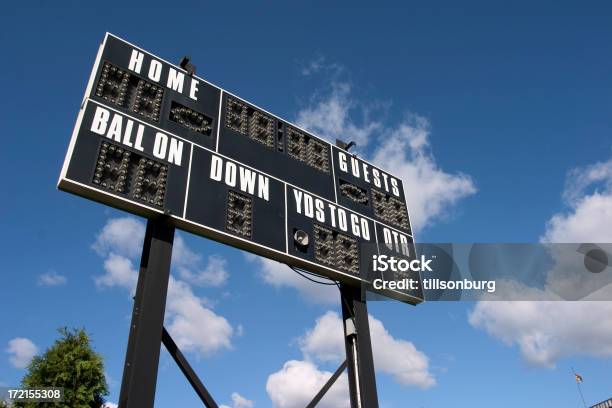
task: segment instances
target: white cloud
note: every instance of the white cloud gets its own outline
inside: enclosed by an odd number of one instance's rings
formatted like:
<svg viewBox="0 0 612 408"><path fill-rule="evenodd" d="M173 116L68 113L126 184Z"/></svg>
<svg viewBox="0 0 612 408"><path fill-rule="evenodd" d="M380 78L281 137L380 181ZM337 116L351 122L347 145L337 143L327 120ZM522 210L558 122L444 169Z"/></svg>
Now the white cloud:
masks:
<svg viewBox="0 0 612 408"><path fill-rule="evenodd" d="M301 71L302 75L307 76L318 73L321 69L323 66L324 62L324 58L323 57L319 57L313 60L312 60L302 67Z"/></svg>
<svg viewBox="0 0 612 408"><path fill-rule="evenodd" d="M328 311L323 315L316 319L315 326L306 332L299 340L300 348L305 357L310 360L316 359L322 362L341 362L345 357L345 350L342 320L336 312Z"/></svg>
<svg viewBox="0 0 612 408"><path fill-rule="evenodd" d="M67 280L66 276L59 274L55 271L50 271L38 276L38 285L45 286L58 286L66 284Z"/></svg>
<svg viewBox="0 0 612 408"><path fill-rule="evenodd" d="M508 345L517 345L524 360L533 365L552 368L559 358L575 355L582 355L598 357L612 357L612 302L522 301L510 302L498 301L496 302L478 302L469 316L469 321L474 327L481 328L491 335L498 338Z"/></svg>
<svg viewBox="0 0 612 408"><path fill-rule="evenodd" d="M234 408L252 408L255 406L254 405L253 401L247 399L239 394L235 392L234 391L231 396L233 402Z"/></svg>
<svg viewBox="0 0 612 408"><path fill-rule="evenodd" d="M425 389L437 384L429 369L429 361L426 355L417 349L412 343L405 340L394 338L386 329L381 321L370 315L369 320L373 353L376 371L390 374L400 384L406 386L415 386ZM322 362L341 362L345 357L345 349L343 335L343 325L340 317L336 312L329 311L317 319L314 328L308 331L299 341L301 350L307 359L315 359Z"/></svg>
<svg viewBox="0 0 612 408"><path fill-rule="evenodd" d="M227 270L227 260L215 255L209 257L207 265L202 269L197 268L193 271L192 267L180 265L176 267L181 277L189 282L199 286L216 287L224 285L230 276Z"/></svg>
<svg viewBox="0 0 612 408"><path fill-rule="evenodd" d="M299 275L286 265L273 260L248 254L246 258L250 261L258 265L261 278L267 283L277 288L288 287L297 290L304 299L312 303L327 304L334 304L339 303L340 295L336 285L326 285L314 283ZM325 282L332 283L323 279L313 278Z"/></svg>
<svg viewBox="0 0 612 408"><path fill-rule="evenodd" d="M563 195L565 202L569 208L567 212L563 212L553 215L546 225L545 233L540 240L544 242L562 242L581 243L585 242L606 243L612 242L612 159L605 162L601 162L582 168L573 169L567 177L565 189Z"/></svg>
<svg viewBox="0 0 612 408"><path fill-rule="evenodd" d="M597 163L583 167L576 168L570 171L566 179L565 189L563 195L564 200L568 203L575 203L581 200L584 196L590 194L589 189L595 187L595 191L602 191L608 194L612 191L612 158L607 161Z"/></svg>
<svg viewBox="0 0 612 408"><path fill-rule="evenodd" d="M231 348L231 338L233 334L233 328L226 319L204 306L204 301L200 298L195 296L191 288L187 283L175 279L171 277L169 285L166 315L167 328L178 345L186 351L193 351L207 355L218 350Z"/></svg>
<svg viewBox="0 0 612 408"><path fill-rule="evenodd" d="M596 193L585 197L573 204L572 209L569 213L563 213L555 214L547 223L545 233L541 240L548 242L573 242L578 243L591 242L602 243L611 242L612 228L612 193Z"/></svg>
<svg viewBox="0 0 612 408"><path fill-rule="evenodd" d="M517 345L524 360L529 364L551 368L562 358L577 355L597 357L612 357L612 302L600 301L581 301L575 302L553 301L518 301L514 302L478 302L469 315L469 321L475 328L480 328L509 345ZM586 242L605 243L612 242L612 160L570 171L563 196L569 210L553 215L546 224L545 231L540 240L544 242L557 242L580 243ZM547 282L548 288L557 289L561 286L574 285L577 291L582 282L565 281L564 268L574 258L561 254L555 255L555 260L561 263L550 271ZM540 298L555 298L548 290L530 294ZM524 296L525 291L514 287ZM567 293L567 289L562 289L561 293Z"/></svg>
<svg viewBox="0 0 612 408"><path fill-rule="evenodd" d="M314 327L306 332L298 341L305 360L291 360L285 363L283 368L269 376L266 387L269 396L276 408L294 408L306 406L331 376L331 372L319 370L315 362L339 363L345 359L345 351L342 320L336 312L328 311L317 319ZM429 371L428 358L410 342L392 337L379 320L370 315L369 320L375 367L377 371L389 374L399 383L405 386L417 386L424 389L435 385L435 379ZM343 407L349 405L347 375L343 374L336 382L319 405L323 407Z"/></svg>
<svg viewBox="0 0 612 408"><path fill-rule="evenodd" d="M201 281L203 285L217 287L222 285L228 280L229 274L226 269L227 261L221 257L215 256L209 256L206 268L201 271L198 276L198 281Z"/></svg>
<svg viewBox="0 0 612 408"><path fill-rule="evenodd" d="M301 70L301 74L305 76L307 76L318 73L324 66L325 61L324 57L320 56L315 59L312 60L303 66Z"/></svg>
<svg viewBox="0 0 612 408"><path fill-rule="evenodd" d="M172 262L173 266L182 278L191 283L199 286L218 287L224 285L229 277L227 269L227 261L219 256L213 255L208 257L208 262L204 268L201 267L202 261L202 256L189 248L180 234L176 233L173 247Z"/></svg>
<svg viewBox="0 0 612 408"><path fill-rule="evenodd" d="M106 272L104 275L95 277L96 284L100 287L119 287L127 289L132 293L135 292L138 275L138 273L134 268L132 261L124 256L110 252L104 261L104 268Z"/></svg>
<svg viewBox="0 0 612 408"><path fill-rule="evenodd" d="M406 386L416 386L422 389L430 388L436 384L436 380L429 371L429 359L424 353L420 351L409 341L394 338L384 327L383 323L370 315L369 322L371 332L374 361L376 366L379 371L392 375L395 380L400 384Z"/></svg>
<svg viewBox="0 0 612 408"><path fill-rule="evenodd" d="M222 405L218 408L253 408L254 406L254 402L242 396L238 393L234 391L231 395L232 403L231 407L227 405Z"/></svg>
<svg viewBox="0 0 612 408"><path fill-rule="evenodd" d="M101 256L110 257L111 253L127 259L138 259L142 251L142 243L144 238L146 227L144 223L134 217L123 217L109 220L98 234L92 248ZM189 248L181 234L177 232L174 240L172 256L172 265L182 278L195 285L215 287L223 285L227 281L229 274L226 268L227 263L223 258L214 255L209 257L206 267L201 268L202 256Z"/></svg>
<svg viewBox="0 0 612 408"><path fill-rule="evenodd" d="M122 217L108 220L102 230L97 236L96 240L92 247L100 256L105 256L111 251L117 254L130 258L135 258L141 255L142 247L142 243L145 233L145 227L144 223L132 217Z"/></svg>
<svg viewBox="0 0 612 408"><path fill-rule="evenodd" d="M197 264L201 262L202 258L200 254L196 253L190 249L183 238L180 233L176 232L173 244L172 258L172 262L174 266L185 267L190 267Z"/></svg>
<svg viewBox="0 0 612 408"><path fill-rule="evenodd" d="M440 168L430 150L429 136L430 132L428 122L423 118L411 114L402 124L384 134L384 140L375 151L371 159L375 164L399 177L403 182L406 199L413 229L418 232L444 214L460 200L476 192L476 188L471 177L462 173L449 173Z"/></svg>
<svg viewBox="0 0 612 408"><path fill-rule="evenodd" d="M374 146L373 154L364 158L403 179L404 189L413 228L417 232L445 214L460 200L475 193L476 188L471 177L462 173L450 173L443 170L437 163L431 151L429 123L425 119L416 115L408 115L406 119L394 125L384 125L379 121L371 119L370 109L366 104L354 99L351 94L350 84L334 82L331 91L326 97L314 99L312 105L301 110L297 115L297 124L333 142L337 138L347 141L356 141L359 151L365 151L366 146ZM362 118L359 123L354 121L355 113L360 111Z"/></svg>
<svg viewBox="0 0 612 408"><path fill-rule="evenodd" d="M352 118L351 111L357 110L359 105L351 99L351 86L346 83L333 83L331 92L328 96L321 98L314 98L313 104L299 111L297 115L296 124L333 143L337 138L348 141L355 141L359 147L365 146L373 133L383 127L380 122L372 121L364 111L361 125L357 123Z"/></svg>
<svg viewBox="0 0 612 408"><path fill-rule="evenodd" d="M118 408L118 405L115 403L110 402L106 402L103 406L103 408Z"/></svg>
<svg viewBox="0 0 612 408"><path fill-rule="evenodd" d="M169 331L178 345L185 350L205 355L223 349L231 349L231 339L234 330L227 320L210 309L210 301L195 295L188 281L176 279L171 275L169 282L165 321ZM101 287L117 287L126 289L134 294L139 272L135 269L133 259L139 257L141 251L139 247L144 236L144 224L132 218L110 219L98 235L93 248L105 258L104 263L105 274L95 277L96 284ZM220 268L224 272L225 262L222 258L214 256L210 257L204 276L197 269L202 256L193 252L185 243L181 236L176 236L173 251L173 265L181 275L188 274L189 280L212 285L222 283L227 276L216 276ZM207 328L203 332L202 327Z"/></svg>
<svg viewBox="0 0 612 408"><path fill-rule="evenodd" d="M27 367L31 361L33 357L37 354L38 350L37 346L29 339L21 337L17 337L9 341L6 351L9 355L9 360L12 365L17 368L22 369Z"/></svg>
<svg viewBox="0 0 612 408"><path fill-rule="evenodd" d="M319 74L332 75L330 76L337 77L345 68L340 64L328 61L324 56L319 56L314 58L308 62L302 65L300 72L303 76L309 76Z"/></svg>
<svg viewBox="0 0 612 408"><path fill-rule="evenodd" d="M308 404L316 394L329 379L333 373L319 370L311 361L305 361L291 360L286 362L282 368L269 376L266 385L266 390L275 408L302 408ZM321 408L332 408L349 407L349 403L348 378L346 374L342 374L328 391L323 399L317 406Z"/></svg>

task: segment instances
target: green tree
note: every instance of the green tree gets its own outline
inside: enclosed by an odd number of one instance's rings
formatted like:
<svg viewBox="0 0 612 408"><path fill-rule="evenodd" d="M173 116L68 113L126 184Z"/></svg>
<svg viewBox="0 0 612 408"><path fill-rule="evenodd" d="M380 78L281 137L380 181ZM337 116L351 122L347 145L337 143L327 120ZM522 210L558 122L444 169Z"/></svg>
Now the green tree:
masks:
<svg viewBox="0 0 612 408"><path fill-rule="evenodd" d="M41 402L16 403L14 407L23 408L45 408L49 407L74 408L101 408L104 404L104 397L109 393L105 377L102 357L92 349L88 335L83 329L73 329L59 328L60 337L43 355L34 357L28 368L28 372L22 380L22 387L27 388L53 387L64 388L64 398L62 403Z"/></svg>

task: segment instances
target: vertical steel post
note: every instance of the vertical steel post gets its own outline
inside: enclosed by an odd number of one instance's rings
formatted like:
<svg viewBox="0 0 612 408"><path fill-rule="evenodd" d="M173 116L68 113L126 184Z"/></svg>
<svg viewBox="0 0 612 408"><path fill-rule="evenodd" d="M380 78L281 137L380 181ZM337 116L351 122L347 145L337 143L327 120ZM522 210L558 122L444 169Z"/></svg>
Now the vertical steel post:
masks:
<svg viewBox="0 0 612 408"><path fill-rule="evenodd" d="M146 230L128 342L119 400L119 408L153 408L155 394L167 293L170 273L171 257L175 228L170 222L169 217L164 216L159 218L148 220Z"/></svg>
<svg viewBox="0 0 612 408"><path fill-rule="evenodd" d="M340 284L340 288L345 335L345 342L349 379L349 385L351 408L378 408L378 400L374 367L366 302L361 297L361 289Z"/></svg>

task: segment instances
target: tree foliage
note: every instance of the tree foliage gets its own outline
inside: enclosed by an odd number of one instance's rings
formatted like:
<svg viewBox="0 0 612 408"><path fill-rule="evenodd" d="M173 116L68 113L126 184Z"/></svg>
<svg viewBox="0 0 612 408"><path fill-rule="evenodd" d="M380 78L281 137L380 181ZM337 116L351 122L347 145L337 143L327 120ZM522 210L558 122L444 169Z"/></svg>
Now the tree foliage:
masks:
<svg viewBox="0 0 612 408"><path fill-rule="evenodd" d="M34 357L28 368L28 372L22 380L22 387L27 388L56 387L64 389L64 398L62 403L40 402L16 403L14 407L25 408L45 408L49 407L74 408L101 408L104 404L104 397L109 393L105 377L102 357L92 349L88 334L82 329L70 330L66 328L59 329L60 337L43 355Z"/></svg>

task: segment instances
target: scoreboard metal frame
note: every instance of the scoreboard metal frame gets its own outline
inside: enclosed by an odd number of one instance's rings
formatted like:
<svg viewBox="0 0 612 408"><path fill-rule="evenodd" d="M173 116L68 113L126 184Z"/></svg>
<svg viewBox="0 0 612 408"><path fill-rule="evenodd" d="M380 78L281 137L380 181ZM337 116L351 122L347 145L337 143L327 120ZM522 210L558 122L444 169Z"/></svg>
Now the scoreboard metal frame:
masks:
<svg viewBox="0 0 612 408"><path fill-rule="evenodd" d="M175 227L354 286L365 285L370 291L372 278L371 261L373 255L383 253L414 257L414 242L401 179L283 119L110 33L106 33L95 60L58 182L58 188L145 217L170 216ZM411 304L423 302L422 291L385 290L380 294ZM296 232L306 232L307 242L297 242ZM421 280L416 271L412 277Z"/></svg>

